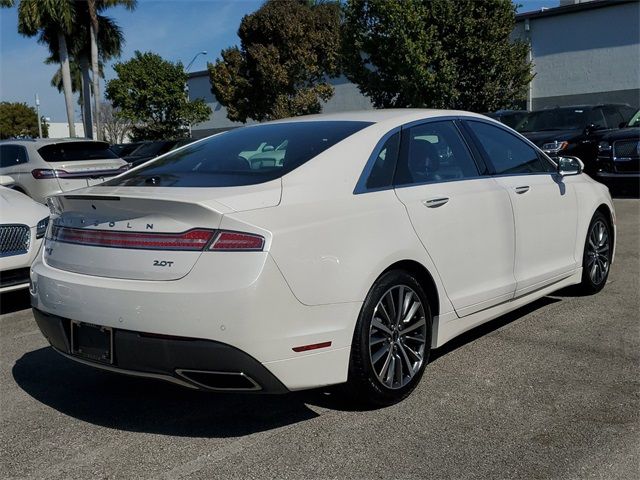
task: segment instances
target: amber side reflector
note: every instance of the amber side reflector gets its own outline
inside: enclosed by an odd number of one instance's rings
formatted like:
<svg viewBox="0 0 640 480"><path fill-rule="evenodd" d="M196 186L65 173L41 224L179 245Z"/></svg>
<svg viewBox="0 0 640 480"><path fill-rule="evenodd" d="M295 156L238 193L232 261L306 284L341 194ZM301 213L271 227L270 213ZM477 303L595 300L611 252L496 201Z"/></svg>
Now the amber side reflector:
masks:
<svg viewBox="0 0 640 480"><path fill-rule="evenodd" d="M292 348L294 352L302 352L316 349L325 348L331 346L332 341L326 341L328 342L323 342L319 343L296 347Z"/></svg>

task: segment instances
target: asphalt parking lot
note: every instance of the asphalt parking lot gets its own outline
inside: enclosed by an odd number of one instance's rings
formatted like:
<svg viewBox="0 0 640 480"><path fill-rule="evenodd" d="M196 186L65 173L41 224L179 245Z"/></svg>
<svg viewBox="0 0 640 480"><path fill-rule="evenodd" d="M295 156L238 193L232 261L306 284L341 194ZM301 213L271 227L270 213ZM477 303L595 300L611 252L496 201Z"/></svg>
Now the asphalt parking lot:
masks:
<svg viewBox="0 0 640 480"><path fill-rule="evenodd" d="M0 475L4 478L416 478L581 478L636 479L640 470L640 200L615 200L618 217L618 253L606 290L593 297L579 297L571 290L564 290L461 336L435 352L419 387L409 399L393 407L372 411L354 411L344 399L330 390L275 396L239 396L194 392L157 381L138 379L95 370L60 357L49 348L33 320L26 293L3 296L0 323Z"/></svg>

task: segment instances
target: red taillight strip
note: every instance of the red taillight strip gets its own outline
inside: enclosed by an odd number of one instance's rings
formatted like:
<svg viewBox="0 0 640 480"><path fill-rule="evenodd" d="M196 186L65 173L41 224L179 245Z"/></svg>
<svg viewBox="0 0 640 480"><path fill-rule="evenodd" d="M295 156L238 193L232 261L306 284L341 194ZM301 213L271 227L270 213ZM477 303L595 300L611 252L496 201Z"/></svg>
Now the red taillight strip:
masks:
<svg viewBox="0 0 640 480"><path fill-rule="evenodd" d="M209 250L220 251L263 251L265 241L262 236L248 233L228 231L221 231L216 237Z"/></svg>
<svg viewBox="0 0 640 480"><path fill-rule="evenodd" d="M82 179L100 177L108 177L117 175L126 171L129 169L129 165L127 164L115 169L97 170L83 170L75 172L70 172L60 169L35 169L31 172L33 177L37 179L64 178L71 179Z"/></svg>
<svg viewBox="0 0 640 480"><path fill-rule="evenodd" d="M53 226L50 239L59 242L103 247L137 249L162 250L173 250L202 251L211 240L216 231L205 229L194 229L179 233L152 233L130 232L82 229L59 226Z"/></svg>

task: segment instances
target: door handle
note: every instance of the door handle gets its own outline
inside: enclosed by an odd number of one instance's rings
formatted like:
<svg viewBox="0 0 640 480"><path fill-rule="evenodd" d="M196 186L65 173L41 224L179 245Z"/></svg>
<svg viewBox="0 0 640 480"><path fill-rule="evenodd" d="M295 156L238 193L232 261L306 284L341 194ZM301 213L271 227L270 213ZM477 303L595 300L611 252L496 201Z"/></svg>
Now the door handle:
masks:
<svg viewBox="0 0 640 480"><path fill-rule="evenodd" d="M445 204L449 201L449 197L439 197L437 198L436 198L424 200L422 202L426 207L431 208L436 208L441 206Z"/></svg>
<svg viewBox="0 0 640 480"><path fill-rule="evenodd" d="M524 185L526 186L518 186L514 188L516 194L522 194L528 192L530 188L528 185Z"/></svg>

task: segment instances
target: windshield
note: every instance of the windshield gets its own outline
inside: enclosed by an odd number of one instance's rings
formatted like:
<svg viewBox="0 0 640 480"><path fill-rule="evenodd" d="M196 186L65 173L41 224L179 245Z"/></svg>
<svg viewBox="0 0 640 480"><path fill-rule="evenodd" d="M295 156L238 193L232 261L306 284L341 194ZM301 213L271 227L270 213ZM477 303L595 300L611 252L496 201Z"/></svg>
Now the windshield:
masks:
<svg viewBox="0 0 640 480"><path fill-rule="evenodd" d="M76 142L63 142L56 144L45 145L37 150L45 162L64 162L103 159L118 159L119 157L110 149L108 144L104 142L84 141Z"/></svg>
<svg viewBox="0 0 640 480"><path fill-rule="evenodd" d="M527 132L557 130L581 130L592 124L598 126L602 126L603 120L599 110L576 108L558 108L550 110L535 111L528 114L519 122L515 129L520 132Z"/></svg>
<svg viewBox="0 0 640 480"><path fill-rule="evenodd" d="M640 127L640 110L638 110L628 123L628 127Z"/></svg>
<svg viewBox="0 0 640 480"><path fill-rule="evenodd" d="M261 183L281 177L342 140L370 124L366 122L336 121L310 121L267 124L241 128L219 134L166 155L105 184L112 186L165 186L188 187L220 187L246 185Z"/></svg>

